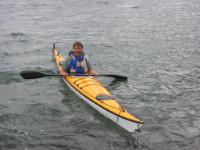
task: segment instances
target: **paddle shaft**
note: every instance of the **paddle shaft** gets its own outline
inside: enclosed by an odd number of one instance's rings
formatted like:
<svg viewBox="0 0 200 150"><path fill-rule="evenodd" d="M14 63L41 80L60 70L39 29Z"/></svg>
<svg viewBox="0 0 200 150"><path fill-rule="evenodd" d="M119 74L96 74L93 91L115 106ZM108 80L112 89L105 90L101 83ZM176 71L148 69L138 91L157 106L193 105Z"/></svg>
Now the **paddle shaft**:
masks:
<svg viewBox="0 0 200 150"><path fill-rule="evenodd" d="M59 74L46 74L38 71L30 70L27 70L23 71L19 74L25 79L33 79L45 77L52 76L60 76L64 77L63 75ZM112 77L123 80L127 80L127 78L128 77L119 75L107 74L96 74L98 75L94 74L70 74L65 76L92 76L96 77L101 76Z"/></svg>

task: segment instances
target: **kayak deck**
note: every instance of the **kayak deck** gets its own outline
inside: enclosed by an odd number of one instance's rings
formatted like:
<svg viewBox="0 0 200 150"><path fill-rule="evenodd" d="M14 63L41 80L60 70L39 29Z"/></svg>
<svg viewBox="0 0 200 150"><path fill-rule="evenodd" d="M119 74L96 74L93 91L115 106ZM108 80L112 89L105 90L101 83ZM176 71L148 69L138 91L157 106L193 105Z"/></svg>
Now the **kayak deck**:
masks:
<svg viewBox="0 0 200 150"><path fill-rule="evenodd" d="M143 121L133 115L129 114L123 107L113 96L103 84L94 77L90 76L86 77L76 76L69 75L71 76L67 76L63 77L65 83L69 86L72 91L89 104L98 111L116 123L119 122L120 127L121 126L127 130L127 131L132 132L132 129L134 130L143 124ZM63 56L59 54L58 49L54 48L56 49L51 50L53 51L53 56L55 60L56 64L56 66L59 72L62 70L62 66L60 65L64 58ZM127 128L123 126L125 125L120 125L120 121L124 121L122 123L124 124L131 123L130 126L134 123L135 127L134 127L131 129L126 129Z"/></svg>

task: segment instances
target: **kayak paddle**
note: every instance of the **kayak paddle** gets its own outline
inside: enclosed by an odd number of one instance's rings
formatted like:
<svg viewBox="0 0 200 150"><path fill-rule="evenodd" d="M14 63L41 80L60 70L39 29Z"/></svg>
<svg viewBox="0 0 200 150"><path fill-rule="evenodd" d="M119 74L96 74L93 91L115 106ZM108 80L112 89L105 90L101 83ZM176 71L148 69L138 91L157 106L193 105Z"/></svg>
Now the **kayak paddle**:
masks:
<svg viewBox="0 0 200 150"><path fill-rule="evenodd" d="M25 79L33 79L45 77L52 76L64 76L60 74L49 74L43 73L39 71L30 70L26 70L21 72L20 71L20 75ZM96 77L100 76L111 77L121 80L127 80L128 78L128 77L120 75L110 74L72 74L68 76L94 76Z"/></svg>

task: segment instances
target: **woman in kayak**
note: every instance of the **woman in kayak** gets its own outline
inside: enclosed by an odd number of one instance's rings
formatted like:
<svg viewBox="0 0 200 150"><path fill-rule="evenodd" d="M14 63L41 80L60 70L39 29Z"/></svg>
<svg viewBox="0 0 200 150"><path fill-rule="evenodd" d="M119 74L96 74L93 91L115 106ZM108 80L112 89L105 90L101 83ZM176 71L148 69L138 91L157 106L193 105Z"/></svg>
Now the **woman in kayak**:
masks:
<svg viewBox="0 0 200 150"><path fill-rule="evenodd" d="M73 44L73 51L70 51L67 57L63 63L62 62L63 69L60 74L63 75L67 75L71 73L74 74L83 74L87 73L88 74L92 74L92 71L91 64L88 59L88 58L85 54L83 50L83 44L80 42L78 41Z"/></svg>

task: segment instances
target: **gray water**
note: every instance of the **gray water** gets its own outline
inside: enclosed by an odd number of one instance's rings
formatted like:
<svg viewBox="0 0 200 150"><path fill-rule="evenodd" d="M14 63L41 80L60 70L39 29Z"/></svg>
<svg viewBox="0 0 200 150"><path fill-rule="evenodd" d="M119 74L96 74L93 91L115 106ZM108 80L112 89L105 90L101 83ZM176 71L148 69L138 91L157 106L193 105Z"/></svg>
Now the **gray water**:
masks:
<svg viewBox="0 0 200 150"><path fill-rule="evenodd" d="M85 150L186 150L200 150L200 47L200 0L194 0L68 0L37 0L33 1L23 0L0 0L0 114L0 150L66 150L70 149ZM109 78L100 78L129 112L143 119L145 123L140 132L130 134L106 119L71 92L59 78L44 78L32 80L24 80L19 76L19 72L28 69L42 69L56 72L51 53L52 44L54 41L64 55L70 50L72 43L78 39L84 43L86 51L90 56L93 67L98 73L109 73L127 75L129 79L128 82L114 82Z"/></svg>

